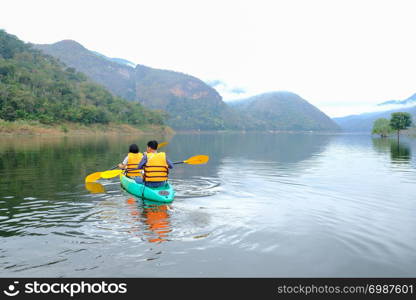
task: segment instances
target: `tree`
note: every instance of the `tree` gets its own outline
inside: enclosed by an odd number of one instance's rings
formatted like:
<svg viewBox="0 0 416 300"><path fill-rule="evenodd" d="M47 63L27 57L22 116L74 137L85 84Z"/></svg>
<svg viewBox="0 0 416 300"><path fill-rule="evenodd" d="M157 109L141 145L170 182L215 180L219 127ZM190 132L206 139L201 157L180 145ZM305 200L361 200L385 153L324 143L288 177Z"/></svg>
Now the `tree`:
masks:
<svg viewBox="0 0 416 300"><path fill-rule="evenodd" d="M395 130L397 130L397 134L398 140L399 141L400 130L403 130L409 128L412 122L410 113L400 112L395 112L397 113L392 113L390 121L390 127Z"/></svg>
<svg viewBox="0 0 416 300"><path fill-rule="evenodd" d="M382 137L387 137L391 132L392 134L393 130L390 125L390 121L388 119L382 118L378 118L380 119L375 120L372 131L372 134L378 134Z"/></svg>

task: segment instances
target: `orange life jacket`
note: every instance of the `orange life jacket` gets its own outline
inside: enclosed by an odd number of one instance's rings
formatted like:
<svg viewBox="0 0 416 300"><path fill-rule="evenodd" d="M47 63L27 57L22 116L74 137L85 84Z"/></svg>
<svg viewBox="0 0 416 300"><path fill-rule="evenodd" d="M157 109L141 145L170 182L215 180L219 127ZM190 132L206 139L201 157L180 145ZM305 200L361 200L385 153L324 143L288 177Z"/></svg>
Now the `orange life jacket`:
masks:
<svg viewBox="0 0 416 300"><path fill-rule="evenodd" d="M127 164L126 175L129 177L133 177L142 176L142 171L144 170L139 170L137 169L138 165L143 157L143 154L141 153L128 153L128 159Z"/></svg>
<svg viewBox="0 0 416 300"><path fill-rule="evenodd" d="M168 180L168 166L166 160L166 153L162 152L157 153L147 153L147 162L144 168L144 181L149 182L159 182Z"/></svg>

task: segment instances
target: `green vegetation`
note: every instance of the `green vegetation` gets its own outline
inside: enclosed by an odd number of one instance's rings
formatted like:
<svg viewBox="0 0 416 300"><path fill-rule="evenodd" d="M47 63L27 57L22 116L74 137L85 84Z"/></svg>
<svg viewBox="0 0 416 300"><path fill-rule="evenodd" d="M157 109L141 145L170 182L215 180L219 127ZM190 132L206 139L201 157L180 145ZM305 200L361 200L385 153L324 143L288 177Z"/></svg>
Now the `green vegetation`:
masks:
<svg viewBox="0 0 416 300"><path fill-rule="evenodd" d="M400 131L406 129L411 126L412 121L411 116L409 113L403 112L396 112L391 114L390 125L392 129L397 130L397 135L399 141Z"/></svg>
<svg viewBox="0 0 416 300"><path fill-rule="evenodd" d="M35 47L59 59L69 66L81 71L94 81L104 86L117 95L134 102L138 102L147 108L165 111L166 123L176 129L194 129L209 130L224 129L224 119L221 115L221 110L226 106L217 91L195 77L173 71L156 69L140 65L135 68L115 62L98 53L88 50L78 43L70 40L66 40L50 45L36 45Z"/></svg>
<svg viewBox="0 0 416 300"><path fill-rule="evenodd" d="M380 118L376 120L375 120L372 131L372 134L377 134L381 136L382 137L386 137L393 132L393 130L390 126L390 122L388 119L384 118Z"/></svg>
<svg viewBox="0 0 416 300"><path fill-rule="evenodd" d="M253 101L248 101L232 107L225 103L217 91L196 77L173 71L156 69L138 64L133 68L125 64L120 64L101 55L87 49L75 41L65 40L49 45L36 45L35 47L59 59L69 66L83 73L96 82L103 85L115 94L134 102L139 102L146 108L162 110L166 113L166 124L175 129L184 130L281 130L306 131L313 130L320 131L327 130L336 131L340 128L327 116L312 105L298 96L290 93L275 93L260 95Z"/></svg>
<svg viewBox="0 0 416 300"><path fill-rule="evenodd" d="M252 97L242 100L231 102L232 108L244 118L239 119L239 124L242 124L248 130L252 129L271 130L302 131L308 131L312 130L319 131L336 131L340 129L328 116L299 96L293 93L287 92L271 92Z"/></svg>
<svg viewBox="0 0 416 300"><path fill-rule="evenodd" d="M78 72L73 68L68 68L54 58L44 54L19 40L13 35L7 34L4 30L0 30L0 118L7 121L24 120L36 120L44 124L55 124L63 121L86 124L93 124L124 123L134 125L144 125L148 124L163 125L164 114L144 108L141 104L129 102L119 97L114 96L103 87L97 84L90 82L84 74ZM66 126L61 126L63 132L67 131Z"/></svg>

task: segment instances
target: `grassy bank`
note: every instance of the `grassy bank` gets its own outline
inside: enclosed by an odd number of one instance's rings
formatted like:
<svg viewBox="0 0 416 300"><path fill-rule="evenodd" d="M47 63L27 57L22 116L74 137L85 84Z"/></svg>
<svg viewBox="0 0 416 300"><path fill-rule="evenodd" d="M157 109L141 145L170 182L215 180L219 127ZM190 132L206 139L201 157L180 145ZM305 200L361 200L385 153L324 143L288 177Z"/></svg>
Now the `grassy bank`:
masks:
<svg viewBox="0 0 416 300"><path fill-rule="evenodd" d="M30 135L53 136L65 136L88 135L134 135L157 134L167 135L175 133L170 127L162 125L148 125L140 127L137 127L125 124L97 124L85 125L77 123L68 123L70 122L49 125L41 123L37 121L30 121L22 120L11 122L5 121L0 119L0 135L6 136L11 135Z"/></svg>

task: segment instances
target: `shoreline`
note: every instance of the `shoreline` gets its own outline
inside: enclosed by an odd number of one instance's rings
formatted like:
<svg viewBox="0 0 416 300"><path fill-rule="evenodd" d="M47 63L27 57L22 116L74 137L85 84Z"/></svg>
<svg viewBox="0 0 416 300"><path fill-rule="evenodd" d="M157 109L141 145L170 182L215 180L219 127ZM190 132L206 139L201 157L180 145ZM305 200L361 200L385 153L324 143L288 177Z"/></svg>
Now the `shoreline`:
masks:
<svg viewBox="0 0 416 300"><path fill-rule="evenodd" d="M173 129L165 125L148 125L136 127L128 124L116 124L112 123L104 125L105 124L97 124L85 125L77 123L72 123L66 122L64 123L47 125L36 121L17 121L11 122L0 120L0 136L4 137L11 136L83 136L106 135L146 135L150 134L171 135L175 133Z"/></svg>

